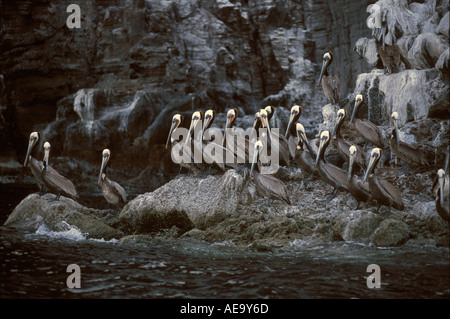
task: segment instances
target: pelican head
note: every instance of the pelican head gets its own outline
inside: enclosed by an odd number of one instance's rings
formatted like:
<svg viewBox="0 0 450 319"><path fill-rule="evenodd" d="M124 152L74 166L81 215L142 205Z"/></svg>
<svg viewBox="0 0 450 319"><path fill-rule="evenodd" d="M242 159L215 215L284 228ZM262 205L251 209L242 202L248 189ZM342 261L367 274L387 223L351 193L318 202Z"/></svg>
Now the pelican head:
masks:
<svg viewBox="0 0 450 319"><path fill-rule="evenodd" d="M227 133L227 129L232 128L235 123L237 116L238 112L239 111L235 108L228 110L226 118L226 122L224 132L224 136L222 142L222 146L225 146L226 137Z"/></svg>
<svg viewBox="0 0 450 319"><path fill-rule="evenodd" d="M108 149L104 149L102 153L102 160L100 172L98 180L98 184L99 183L106 177L105 169L106 171L106 166L110 158L110 150Z"/></svg>
<svg viewBox="0 0 450 319"><path fill-rule="evenodd" d="M337 113L336 122L336 124L334 128L331 136L337 138L337 133L344 120L346 114L344 109L339 109Z"/></svg>
<svg viewBox="0 0 450 319"><path fill-rule="evenodd" d="M30 159L30 156L32 151L38 142L41 136L41 133L39 132L33 132L30 134L27 152L24 163L24 167L26 167L27 166Z"/></svg>
<svg viewBox="0 0 450 319"><path fill-rule="evenodd" d="M355 116L360 106L363 102L365 98L364 99L364 95L360 94L357 94L355 98L355 102L352 114L350 121L350 123L352 123Z"/></svg>
<svg viewBox="0 0 450 319"><path fill-rule="evenodd" d="M211 109L205 112L203 127L201 133L201 140L203 140L203 135L205 130L209 128L213 122L216 114L216 111Z"/></svg>
<svg viewBox="0 0 450 319"><path fill-rule="evenodd" d="M398 122L399 116L398 112L393 112L391 115L391 123L394 127L395 132L395 136L397 145L399 144L400 140L398 128Z"/></svg>
<svg viewBox="0 0 450 319"><path fill-rule="evenodd" d="M172 134L175 129L179 127L183 120L183 116L179 114L175 114L172 119L172 123L171 126L167 140L166 145L166 150L168 147L169 141L173 142L171 139Z"/></svg>
<svg viewBox="0 0 450 319"><path fill-rule="evenodd" d="M318 164L320 159L325 151L326 148L330 140L330 135L329 131L323 131L320 135L320 141L319 148L317 154L315 163L315 167L317 167Z"/></svg>
<svg viewBox="0 0 450 319"><path fill-rule="evenodd" d="M349 168L348 177L347 179L349 183L351 179L352 178L352 174L353 166L357 153L357 148L353 145L352 144L349 148Z"/></svg>
<svg viewBox="0 0 450 319"><path fill-rule="evenodd" d="M185 146L191 136L192 132L194 132L198 124L201 123L203 117L203 113L201 111L197 111L193 113L191 120L190 129L189 127L188 135L185 141ZM194 134L195 137L195 132Z"/></svg>
<svg viewBox="0 0 450 319"><path fill-rule="evenodd" d="M309 143L304 126L300 123L296 123L296 131L298 139L298 142L297 149L300 149L302 145L305 145L308 150L310 154L314 154L313 153L309 145Z"/></svg>
<svg viewBox="0 0 450 319"><path fill-rule="evenodd" d="M261 118L260 111L257 111L255 114L253 124L253 129L258 130L261 125Z"/></svg>
<svg viewBox="0 0 450 319"><path fill-rule="evenodd" d="M271 133L270 125L269 122L270 120L269 115L266 109L261 109L260 111L261 121L263 128L267 128L268 134L270 139L272 138Z"/></svg>
<svg viewBox="0 0 450 319"><path fill-rule="evenodd" d="M291 109L290 113L289 122L286 130L285 137L287 137L291 128L292 124L296 122L300 117L302 113L303 109L302 107L298 105L294 105Z"/></svg>
<svg viewBox="0 0 450 319"><path fill-rule="evenodd" d="M333 56L332 51L327 51L323 56L323 61L321 70L317 86L320 87L322 78L326 73L328 67L331 63L333 59Z"/></svg>
<svg viewBox="0 0 450 319"><path fill-rule="evenodd" d="M254 147L254 151L252 164L250 172L250 176L252 174L255 164L257 165L258 160L259 156L260 153L263 148L263 144L262 141L258 140L255 144Z"/></svg>
<svg viewBox="0 0 450 319"><path fill-rule="evenodd" d="M383 151L379 148L375 148L371 151L369 163L365 174L363 180L363 182L365 182L370 174L372 173L376 165L380 159L382 155Z"/></svg>

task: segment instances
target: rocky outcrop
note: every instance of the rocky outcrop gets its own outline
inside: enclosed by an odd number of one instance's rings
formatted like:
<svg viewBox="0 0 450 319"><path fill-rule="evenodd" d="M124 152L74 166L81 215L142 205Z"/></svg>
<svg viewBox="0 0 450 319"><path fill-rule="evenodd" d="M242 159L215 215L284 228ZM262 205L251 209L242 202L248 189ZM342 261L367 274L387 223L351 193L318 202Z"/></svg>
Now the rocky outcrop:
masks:
<svg viewBox="0 0 450 319"><path fill-rule="evenodd" d="M35 193L28 196L18 204L12 213L5 222L4 225L13 227L33 232L37 230L40 226L46 226L49 230L56 231L61 231L64 225L72 225L76 227L89 238L93 238L109 240L113 238L117 239L123 236L123 232L115 227L118 227L117 212L111 211L101 211L85 207L71 199L62 196L59 201L55 201L55 196L52 194L41 196Z"/></svg>

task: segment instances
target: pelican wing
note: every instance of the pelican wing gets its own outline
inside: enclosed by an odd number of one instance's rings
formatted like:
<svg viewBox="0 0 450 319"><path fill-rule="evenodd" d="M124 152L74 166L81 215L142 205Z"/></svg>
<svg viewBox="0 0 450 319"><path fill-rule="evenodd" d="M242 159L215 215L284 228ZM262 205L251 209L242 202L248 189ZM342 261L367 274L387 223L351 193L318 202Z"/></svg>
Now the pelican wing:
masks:
<svg viewBox="0 0 450 319"><path fill-rule="evenodd" d="M44 173L44 177L51 187L61 190L66 193L66 194L75 198L79 198L75 187L73 183L68 179L60 174L55 170L49 167L48 172Z"/></svg>
<svg viewBox="0 0 450 319"><path fill-rule="evenodd" d="M272 199L279 199L284 201L288 204L291 204L287 190L285 185L282 181L271 175L267 174L260 174L256 172L254 177L256 188L257 186L258 190L266 196Z"/></svg>

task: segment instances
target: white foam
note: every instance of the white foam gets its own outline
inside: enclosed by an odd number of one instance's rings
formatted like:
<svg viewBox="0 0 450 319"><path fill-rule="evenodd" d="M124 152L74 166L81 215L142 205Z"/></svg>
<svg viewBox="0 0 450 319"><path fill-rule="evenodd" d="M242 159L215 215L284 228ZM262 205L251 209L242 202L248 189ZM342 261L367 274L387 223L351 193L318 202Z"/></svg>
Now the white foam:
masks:
<svg viewBox="0 0 450 319"><path fill-rule="evenodd" d="M78 241L81 240L86 240L86 233L82 233L80 229L75 226L71 225L64 221L57 224L57 228L61 228L61 231L55 231L50 229L47 225L43 224L39 226L35 233L37 235L42 235L53 238L64 238Z"/></svg>

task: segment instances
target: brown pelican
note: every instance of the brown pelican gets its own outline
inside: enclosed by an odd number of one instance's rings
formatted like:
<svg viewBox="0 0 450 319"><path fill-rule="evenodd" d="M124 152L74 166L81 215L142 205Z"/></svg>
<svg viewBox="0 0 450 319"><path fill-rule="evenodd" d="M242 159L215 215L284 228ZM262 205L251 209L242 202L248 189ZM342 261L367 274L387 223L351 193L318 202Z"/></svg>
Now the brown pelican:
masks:
<svg viewBox="0 0 450 319"><path fill-rule="evenodd" d="M397 156L401 160L406 163L407 167L405 172L408 172L410 164L420 166L429 166L429 164L424 153L408 144L401 141L399 137L398 122L399 117L397 112L393 112L391 116L392 121L394 126L390 139L390 146L391 152Z"/></svg>
<svg viewBox="0 0 450 319"><path fill-rule="evenodd" d="M358 209L360 201L369 202L373 199L370 191L368 182L363 182L358 176L353 174L353 165L357 159L357 155L358 151L356 147L353 145L349 147L349 156L350 154L349 160L348 183L348 190L353 197L357 200L358 204L356 209Z"/></svg>
<svg viewBox="0 0 450 319"><path fill-rule="evenodd" d="M201 139L199 140L203 140L203 136L205 131L210 128L215 119L216 111L210 109L205 112L204 120L202 129L201 134Z"/></svg>
<svg viewBox="0 0 450 319"><path fill-rule="evenodd" d="M225 144L227 135L227 131L233 127L236 121L237 116L238 114L238 110L235 108L228 110L226 118L226 123L225 125L223 138L222 142L222 146L226 147L225 146Z"/></svg>
<svg viewBox="0 0 450 319"><path fill-rule="evenodd" d="M298 144L294 159L297 165L306 173L311 176L305 181L307 182L312 179L313 175L319 176L318 172L315 168L314 154L311 149L308 143L306 136L305 129L301 123L296 123L296 129L298 141ZM306 147L306 149L303 148Z"/></svg>
<svg viewBox="0 0 450 319"><path fill-rule="evenodd" d="M450 204L450 180L449 175L445 173L444 169L439 169L437 173L438 177L438 182L439 188L437 189L436 196L435 205L436 203L436 209L439 215L450 224L450 214L449 210Z"/></svg>
<svg viewBox="0 0 450 319"><path fill-rule="evenodd" d="M357 132L365 141L374 145L378 147L383 148L384 144L383 140L383 136L379 128L374 124L368 120L361 120L355 117L360 106L364 100L364 95L358 94L355 99L354 109L351 118L350 122L351 124L355 118L354 127Z"/></svg>
<svg viewBox="0 0 450 319"><path fill-rule="evenodd" d="M31 132L29 139L28 148L26 156L24 163L24 167L28 166L30 169L38 184L40 192L43 192L47 188L44 180L41 174L43 165L43 161L38 161L33 155L35 148L39 141L41 137L41 132ZM53 170L52 168L48 168L49 170Z"/></svg>
<svg viewBox="0 0 450 319"><path fill-rule="evenodd" d="M401 55L399 47L394 43L393 45L383 44L379 41L375 39L376 46L381 60L385 68L385 73L390 74L397 72L399 68L401 60Z"/></svg>
<svg viewBox="0 0 450 319"><path fill-rule="evenodd" d="M263 148L263 144L259 139L255 144L255 148L250 174L251 176L254 170L253 178L255 185L259 192L265 196L273 200L282 200L291 206L291 204L287 190L285 184L280 180L269 174L261 174L259 171L259 167L258 163L259 159L259 154ZM254 168L256 163L256 169Z"/></svg>
<svg viewBox="0 0 450 319"><path fill-rule="evenodd" d="M287 138L290 133L292 133L292 135L295 135L295 133L291 132L290 131L293 124L297 122L301 115L303 110L302 106L296 105L295 105L291 108L290 115L288 125L286 130L285 137Z"/></svg>
<svg viewBox="0 0 450 319"><path fill-rule="evenodd" d="M271 152L276 152L279 156L279 161L280 165L286 166L290 166L291 154L289 147L289 143L285 137L272 131L269 124L270 120L273 115L273 107L269 106L264 109L262 109L258 112L260 113L262 126L267 129L269 137L267 141L268 145L270 148ZM274 138L278 140L278 142L274 144Z"/></svg>
<svg viewBox="0 0 450 319"><path fill-rule="evenodd" d="M123 187L116 182L110 180L106 175L106 169L109 162L110 156L110 149L104 149L102 153L102 161L98 180L98 184L102 191L104 197L109 204L113 205L120 210L126 204L127 194Z"/></svg>
<svg viewBox="0 0 450 319"><path fill-rule="evenodd" d="M338 167L326 162L324 155L330 141L330 135L329 131L323 131L320 136L320 143L318 152L316 157L315 166L318 170L319 175L325 182L334 187L334 190L332 194L333 198L339 190L348 190L348 185L347 172Z"/></svg>
<svg viewBox="0 0 450 319"><path fill-rule="evenodd" d="M337 75L329 75L327 70L333 59L333 55L330 50L323 55L323 61L321 70L317 86L320 87L321 84L325 95L329 102L335 105L339 104L340 96L341 86L339 78Z"/></svg>
<svg viewBox="0 0 450 319"><path fill-rule="evenodd" d="M369 185L369 189L374 199L377 200L378 206L381 204L389 207L389 212L392 206L393 207L398 210L403 210L404 206L401 193L397 188L388 182L375 176L374 174L374 170L382 155L383 151L379 148L374 148L371 152L369 163L365 174L363 180L364 183L368 180Z"/></svg>
<svg viewBox="0 0 450 319"><path fill-rule="evenodd" d="M76 200L78 197L78 195L74 185L70 180L65 177L61 175L55 170L50 170L48 162L49 162L49 155L51 147L49 141L44 144L44 157L41 175L47 186L49 190L57 195L55 200L59 200L62 193L65 196Z"/></svg>
<svg viewBox="0 0 450 319"><path fill-rule="evenodd" d="M364 151L356 144L346 140L343 140L340 136L340 128L345 118L345 109L340 109L337 113L337 119L335 127L332 134L333 140L332 142L334 147L342 158L343 159L348 162L350 157L350 152L349 150L351 146L356 148L354 161L363 171L366 167L366 155Z"/></svg>
<svg viewBox="0 0 450 319"><path fill-rule="evenodd" d="M199 111L195 111L197 112L194 112L191 119L191 123L188 131L188 135L186 139L184 144L186 145L187 143L190 139L193 134L194 138L195 141L196 137L196 127L200 124L202 123L203 116L203 112ZM203 129L201 132L203 133Z"/></svg>
<svg viewBox="0 0 450 319"><path fill-rule="evenodd" d="M186 139L185 143L180 143L180 141L175 141L172 137L173 132L180 126L184 119L183 115L175 114L172 119L172 122L166 144L166 148L167 150L170 141L173 146L177 148L178 154L179 155L181 154L180 151L182 151L182 158L179 162L176 163L180 165L180 172L183 167L188 169L189 171L193 170L194 174L199 174L200 171L195 164L193 158L193 153L190 147L190 145L186 145L187 141L190 137L189 135L185 137Z"/></svg>

